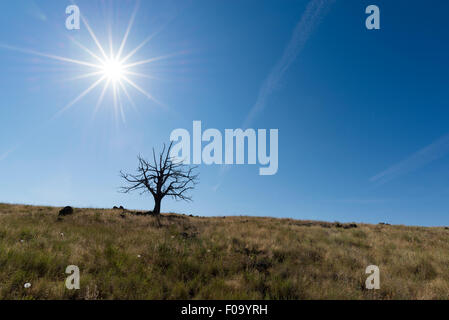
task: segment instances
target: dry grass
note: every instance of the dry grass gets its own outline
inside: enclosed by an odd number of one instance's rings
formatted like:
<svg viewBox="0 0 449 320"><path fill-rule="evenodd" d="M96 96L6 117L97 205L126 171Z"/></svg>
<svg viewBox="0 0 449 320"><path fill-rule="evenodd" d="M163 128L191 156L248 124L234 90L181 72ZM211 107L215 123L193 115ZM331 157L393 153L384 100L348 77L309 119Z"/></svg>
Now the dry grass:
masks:
<svg viewBox="0 0 449 320"><path fill-rule="evenodd" d="M331 223L264 218L237 217L215 218L201 218L170 214L161 219L163 226L159 229L153 217L128 215L123 218L118 210L75 209L75 215L57 221L58 208L4 205L0 203L0 299L449 299L449 230L442 228L428 228L380 225L360 225L356 228L349 228ZM366 267L371 264L378 265L381 272L381 290L364 290ZM65 268L71 264L79 266L81 273L81 290L65 290ZM33 286L27 290L22 286L29 281Z"/></svg>

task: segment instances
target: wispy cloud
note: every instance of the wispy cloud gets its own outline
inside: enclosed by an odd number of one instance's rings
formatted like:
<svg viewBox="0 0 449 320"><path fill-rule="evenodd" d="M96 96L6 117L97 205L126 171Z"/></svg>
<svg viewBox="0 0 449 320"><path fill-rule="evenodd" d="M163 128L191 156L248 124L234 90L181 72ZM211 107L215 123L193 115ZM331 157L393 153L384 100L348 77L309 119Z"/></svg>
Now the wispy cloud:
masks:
<svg viewBox="0 0 449 320"><path fill-rule="evenodd" d="M7 158L8 156L13 150L8 150L6 151L1 154L0 155L0 161L1 161Z"/></svg>
<svg viewBox="0 0 449 320"><path fill-rule="evenodd" d="M296 25L291 38L282 55L263 82L258 94L256 102L248 114L242 126L244 128L248 128L257 114L261 112L265 108L268 98L279 86L279 84L287 70L297 58L314 30L328 11L331 5L336 0L311 0L308 4L298 23ZM216 192L221 186L225 173L230 170L230 166L223 166L220 171L220 182L212 188Z"/></svg>
<svg viewBox="0 0 449 320"><path fill-rule="evenodd" d="M449 133L436 141L389 168L382 172L370 178L370 181L379 184L383 184L396 178L403 175L416 170L446 155L449 151Z"/></svg>
<svg viewBox="0 0 449 320"><path fill-rule="evenodd" d="M17 149L20 147L21 143L19 143L15 145L9 149L0 153L0 161L2 161L4 160L12 153Z"/></svg>
<svg viewBox="0 0 449 320"><path fill-rule="evenodd" d="M364 205L379 204L391 201L391 199L374 199L368 198L347 198L343 199L339 199L331 201L330 202L346 204L353 205Z"/></svg>
<svg viewBox="0 0 449 320"><path fill-rule="evenodd" d="M277 62L261 86L256 102L248 114L243 127L247 128L251 123L257 114L261 112L265 108L268 97L277 89L282 78L288 69L292 64L303 49L306 43L313 31L319 24L327 12L331 4L336 0L311 0L308 4L305 11L302 15L293 32L291 39L282 56Z"/></svg>
<svg viewBox="0 0 449 320"><path fill-rule="evenodd" d="M47 21L47 17L45 14L37 4L35 1L32 1L28 3L27 10L26 10L28 14L29 14L35 18L40 20L43 21Z"/></svg>

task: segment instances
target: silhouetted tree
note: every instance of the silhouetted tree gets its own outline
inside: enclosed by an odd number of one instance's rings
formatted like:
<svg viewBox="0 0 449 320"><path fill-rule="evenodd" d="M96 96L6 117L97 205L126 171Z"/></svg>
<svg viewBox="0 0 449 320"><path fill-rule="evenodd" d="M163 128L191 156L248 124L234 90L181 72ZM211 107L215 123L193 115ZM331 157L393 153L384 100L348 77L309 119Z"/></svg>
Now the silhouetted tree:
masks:
<svg viewBox="0 0 449 320"><path fill-rule="evenodd" d="M188 195L188 191L192 190L197 183L199 175L195 173L196 166L190 166L175 160L170 157L170 153L173 143L172 141L167 150L165 143L161 153L157 158L153 147L153 161L148 161L139 155L138 158L139 164L136 174L128 174L120 172L122 178L126 181L127 185L120 188L122 192L127 193L134 191L141 191L141 194L148 192L153 196L155 204L153 211L153 215L159 216L161 209L161 203L163 199L168 196L178 200L192 201L191 197Z"/></svg>

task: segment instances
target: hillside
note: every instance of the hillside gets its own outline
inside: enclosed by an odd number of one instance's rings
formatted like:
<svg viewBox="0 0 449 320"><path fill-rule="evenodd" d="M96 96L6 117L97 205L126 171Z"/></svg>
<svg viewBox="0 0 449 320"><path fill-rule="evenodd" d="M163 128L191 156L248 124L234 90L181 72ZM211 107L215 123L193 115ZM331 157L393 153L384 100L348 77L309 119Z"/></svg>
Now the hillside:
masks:
<svg viewBox="0 0 449 320"><path fill-rule="evenodd" d="M153 217L123 214L121 210L75 209L75 214L58 220L58 208L0 204L0 299L449 299L449 231L444 228L432 228L380 225L361 225L353 226L330 223L268 218L240 217L203 218L172 214L165 214L161 220L162 227L158 227ZM380 268L381 290L365 290L365 268L372 263ZM68 265L77 265L81 271L81 289L70 291L65 288L65 270ZM26 282L32 283L30 289L23 288Z"/></svg>

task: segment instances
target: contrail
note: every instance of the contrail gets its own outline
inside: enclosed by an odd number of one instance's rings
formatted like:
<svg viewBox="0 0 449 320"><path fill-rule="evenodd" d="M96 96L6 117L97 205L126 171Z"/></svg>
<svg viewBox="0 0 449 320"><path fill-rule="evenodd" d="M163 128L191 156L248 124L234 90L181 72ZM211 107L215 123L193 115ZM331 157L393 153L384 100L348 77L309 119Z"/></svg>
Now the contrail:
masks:
<svg viewBox="0 0 449 320"><path fill-rule="evenodd" d="M256 102L248 114L243 124L242 129L248 128L255 117L259 113L265 108L268 97L279 87L279 83L288 69L303 49L307 41L316 27L317 27L330 8L330 7L335 0L311 0L308 4L293 32L291 39L286 47L282 56L277 62L269 74L265 79L259 91ZM221 167L220 174L220 182L214 187L214 191L218 190L222 183L224 174L229 170L229 166Z"/></svg>
<svg viewBox="0 0 449 320"><path fill-rule="evenodd" d="M328 11L331 5L336 0L313 0L308 3L305 11L302 15L293 32L293 34L289 43L285 49L283 54L264 81L261 87L255 104L250 111L242 127L247 128L256 116L259 113L265 108L268 97L276 90L282 78L288 69L303 49L307 41L314 30L319 24Z"/></svg>
<svg viewBox="0 0 449 320"><path fill-rule="evenodd" d="M405 174L416 170L446 155L449 151L449 134L445 135L431 144L418 151L407 158L398 163L394 165L382 172L370 178L371 182L379 184L383 184L400 176Z"/></svg>

